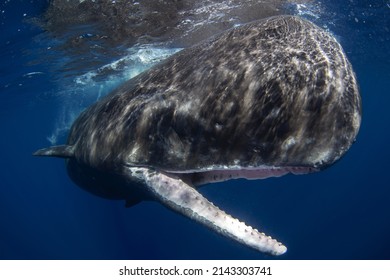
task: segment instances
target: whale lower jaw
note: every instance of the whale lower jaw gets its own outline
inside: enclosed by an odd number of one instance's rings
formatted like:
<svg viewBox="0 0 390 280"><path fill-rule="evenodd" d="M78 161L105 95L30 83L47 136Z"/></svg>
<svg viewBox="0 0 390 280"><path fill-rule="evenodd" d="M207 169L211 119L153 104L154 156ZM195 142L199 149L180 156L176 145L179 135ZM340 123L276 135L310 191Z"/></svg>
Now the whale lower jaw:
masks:
<svg viewBox="0 0 390 280"><path fill-rule="evenodd" d="M227 180L244 178L250 180L264 179L272 177L279 177L290 173L295 175L304 174L315 172L319 171L319 169L313 167L301 166L285 166L281 167L273 166L261 166L257 167L214 167L209 169L201 170L170 171L165 171L165 172L181 177L189 179L194 186L199 186L204 184L227 181Z"/></svg>
<svg viewBox="0 0 390 280"><path fill-rule="evenodd" d="M181 214L215 231L224 236L237 241L242 244L261 252L273 255L279 255L284 254L287 250L286 246L274 239L236 219L226 213L210 202L194 188L177 176L143 167L127 167L125 171L126 175L132 180L143 181L153 198L172 210Z"/></svg>

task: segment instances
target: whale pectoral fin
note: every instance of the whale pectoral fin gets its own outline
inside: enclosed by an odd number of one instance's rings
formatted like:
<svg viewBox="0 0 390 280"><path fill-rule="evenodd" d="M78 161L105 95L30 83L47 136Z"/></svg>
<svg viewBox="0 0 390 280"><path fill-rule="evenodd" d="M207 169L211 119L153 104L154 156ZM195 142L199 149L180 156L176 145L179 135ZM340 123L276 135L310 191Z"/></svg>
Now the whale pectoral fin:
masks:
<svg viewBox="0 0 390 280"><path fill-rule="evenodd" d="M73 146L67 145L60 145L58 146L54 146L42 149L39 150L33 153L34 156L42 156L55 157L66 158L70 158L74 156Z"/></svg>
<svg viewBox="0 0 390 280"><path fill-rule="evenodd" d="M173 175L155 171L147 168L135 168L127 168L133 178L134 176L143 181L151 195L157 200L169 208L187 217L200 223L225 236L233 239L256 250L273 255L280 255L286 252L287 248L283 245L274 239L243 223L227 214L211 203L196 190L188 184L184 182L179 178Z"/></svg>

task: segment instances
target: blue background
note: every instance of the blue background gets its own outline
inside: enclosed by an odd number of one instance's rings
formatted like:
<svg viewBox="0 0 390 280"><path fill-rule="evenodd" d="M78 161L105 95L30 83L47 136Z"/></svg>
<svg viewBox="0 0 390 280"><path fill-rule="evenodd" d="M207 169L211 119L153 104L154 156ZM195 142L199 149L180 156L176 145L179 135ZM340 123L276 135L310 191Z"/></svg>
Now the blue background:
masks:
<svg viewBox="0 0 390 280"><path fill-rule="evenodd" d="M85 192L72 183L66 173L63 160L37 158L30 156L36 149L51 145L45 138L52 133L55 120L61 107L61 98L56 94L61 77L51 71L53 65L39 59L45 47L50 46L50 41L39 27L25 20L42 14L47 5L46 1L15 1L1 2L0 70L0 259L273 259L220 236L156 203L144 202L126 210L123 202L104 200ZM288 252L277 259L390 259L390 190L387 176L389 171L390 67L389 29L390 1L335 1L324 5L329 12L318 18L305 15L323 26L328 26L343 46L357 74L363 102L363 116L361 129L356 142L342 160L323 172L302 176L288 176L255 181L237 180L205 186L200 191L222 209L282 241L288 248Z"/></svg>

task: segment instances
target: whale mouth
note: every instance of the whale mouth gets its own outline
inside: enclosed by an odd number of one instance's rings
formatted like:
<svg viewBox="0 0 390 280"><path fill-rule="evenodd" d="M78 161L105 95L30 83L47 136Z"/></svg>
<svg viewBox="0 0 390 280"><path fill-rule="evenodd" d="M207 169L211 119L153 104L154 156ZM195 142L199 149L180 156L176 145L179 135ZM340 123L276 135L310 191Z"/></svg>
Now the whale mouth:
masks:
<svg viewBox="0 0 390 280"><path fill-rule="evenodd" d="M187 178L191 181L194 186L197 186L209 183L221 182L233 179L246 179L251 180L264 179L272 177L279 177L290 173L296 175L312 173L321 170L316 168L307 166L285 166L281 167L275 166L246 167L240 167L236 166L232 167L217 166L203 169L185 170L165 170L165 172L176 175L180 177Z"/></svg>

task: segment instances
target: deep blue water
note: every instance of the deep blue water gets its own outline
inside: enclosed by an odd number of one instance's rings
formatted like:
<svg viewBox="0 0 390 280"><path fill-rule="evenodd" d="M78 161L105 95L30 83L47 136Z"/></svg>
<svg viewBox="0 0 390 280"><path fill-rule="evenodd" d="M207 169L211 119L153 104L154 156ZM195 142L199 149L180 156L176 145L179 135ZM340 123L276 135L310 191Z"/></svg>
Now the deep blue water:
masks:
<svg viewBox="0 0 390 280"><path fill-rule="evenodd" d="M123 202L105 200L87 193L76 186L67 176L63 161L59 159L36 158L31 155L35 150L50 145L49 139L58 143L64 142L69 115L76 114L83 103L91 103L80 85L72 92L65 73L54 71L60 59L45 59L45 50L56 44L42 29L28 20L41 15L47 6L46 1L29 1L15 0L0 2L0 132L0 259L273 259L220 236L156 203L144 202L129 209L125 208ZM221 208L282 241L288 248L288 252L277 259L390 259L390 191L388 179L390 151L389 147L390 81L390 2L385 0L367 1L351 1L322 2L320 8L327 12L315 14L300 13L333 32L344 48L358 77L363 103L362 125L357 140L345 157L326 171L303 176L289 176L255 181L237 180L205 186L201 192Z"/></svg>

